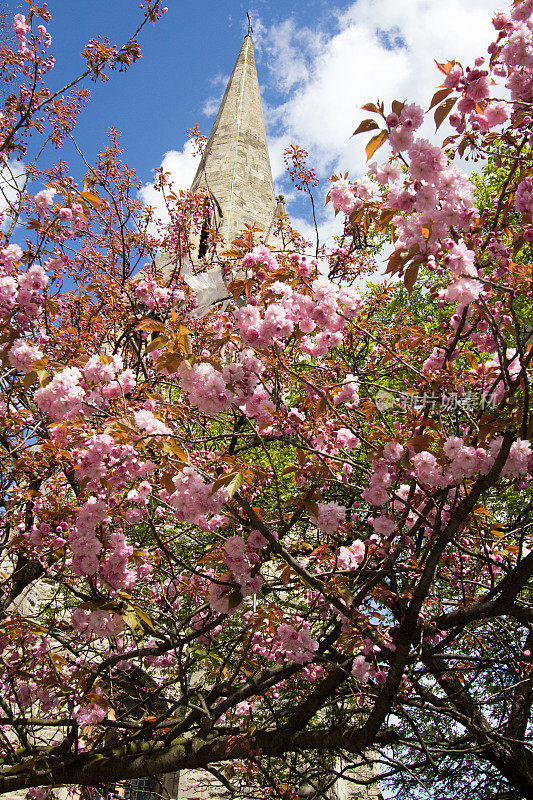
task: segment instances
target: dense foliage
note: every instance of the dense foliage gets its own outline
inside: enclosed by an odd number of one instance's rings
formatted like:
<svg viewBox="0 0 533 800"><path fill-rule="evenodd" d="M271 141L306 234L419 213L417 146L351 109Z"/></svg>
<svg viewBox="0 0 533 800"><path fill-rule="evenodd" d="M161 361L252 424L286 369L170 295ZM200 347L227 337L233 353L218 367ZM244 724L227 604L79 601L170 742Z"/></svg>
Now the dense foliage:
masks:
<svg viewBox="0 0 533 800"><path fill-rule="evenodd" d="M455 131L440 147L416 136L425 116L419 107L396 101L390 112L373 103L357 134L376 130L366 148L369 159L388 145L391 155L359 180L333 176L328 199L345 218L345 233L335 248L306 254L307 243L280 217L271 248L252 227L231 244L207 229L208 197L173 191L164 173L157 179L171 222L157 223L137 199L138 178L122 159L117 132L78 186L63 160L45 170L31 154L71 136L77 112L89 96L78 81L128 67L141 54L135 38L120 50L94 39L84 50L88 70L65 91L49 92L48 10L34 7L13 19L17 46L0 52L7 99L0 120L0 156L9 196L0 251L1 447L3 515L0 617L0 793L28 787L32 800L43 800L59 785L109 787L122 780L205 766L228 788L252 797L324 797L340 773L351 783L380 780L400 797L533 797L531 722L533 656L531 441L533 174L533 1L516 0L511 13L495 17L495 41L471 69L452 61L439 66L445 78L430 106L438 127L447 117ZM312 196L316 178L301 148L291 147L286 157L297 187ZM388 275L402 278L375 282L373 254L382 241L388 242ZM478 159L479 177L470 181L454 163L461 156ZM145 4L142 25L164 13L158 2ZM363 758L373 765L366 773L350 769ZM16 156L30 162L21 179Z"/></svg>

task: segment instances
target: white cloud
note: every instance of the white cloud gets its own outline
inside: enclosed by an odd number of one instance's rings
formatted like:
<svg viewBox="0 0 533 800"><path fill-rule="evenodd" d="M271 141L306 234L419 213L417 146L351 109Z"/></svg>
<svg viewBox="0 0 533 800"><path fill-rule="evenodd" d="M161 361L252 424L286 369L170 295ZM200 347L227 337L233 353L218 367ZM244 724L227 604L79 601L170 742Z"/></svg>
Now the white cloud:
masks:
<svg viewBox="0 0 533 800"><path fill-rule="evenodd" d="M310 163L324 180L334 172L348 172L354 178L366 171L365 145L369 138L368 134L351 137L361 119L372 115L360 110L363 104L381 99L389 110L393 99L416 102L426 109L442 78L434 62L455 59L469 66L478 55L486 55L487 44L495 38L490 19L499 8L498 0L405 0L358 0L342 12L329 8L335 16L335 29L326 21L323 29L298 28L293 19L280 22L261 32L258 48L270 70L270 84L282 97L277 107L268 106L265 114L269 130L276 133L270 144L275 180L282 181L283 167L282 150L289 142L298 144L310 153ZM340 221L334 221L321 204L321 198L318 204L322 240L331 242L331 235L340 232ZM441 143L444 127L436 137L431 116L421 131L422 135ZM390 151L385 146L375 157L387 158Z"/></svg>
<svg viewBox="0 0 533 800"><path fill-rule="evenodd" d="M210 80L211 85L218 91L213 95L209 96L205 101L202 108L203 115L208 116L215 116L219 107L227 84L229 80L229 75L219 73Z"/></svg>
<svg viewBox="0 0 533 800"><path fill-rule="evenodd" d="M286 169L283 155L284 151L291 143L290 137L287 133L278 137L269 137L268 143L270 160L272 171L273 179L275 183L285 175Z"/></svg>
<svg viewBox="0 0 533 800"><path fill-rule="evenodd" d="M364 136L353 139L352 134L363 115L359 108L365 103L379 98L389 107L393 99L414 101L426 108L441 78L433 61L454 58L468 64L478 55L486 54L486 48L494 33L489 20L497 7L497 0L449 0L445 4L437 0L359 0L337 16L337 29L333 32L297 28L293 20L275 24L261 42L267 52L272 83L287 97L269 119L271 128L284 138L288 136L310 152L314 166L323 177L336 170L349 170L353 174L361 173L364 167Z"/></svg>
<svg viewBox="0 0 533 800"><path fill-rule="evenodd" d="M296 143L310 152L310 162L322 180L335 172L348 172L354 178L366 170L365 146L369 135L351 136L355 128L368 113L361 111L362 104L381 99L389 109L393 99L416 102L426 109L442 77L433 62L453 58L469 66L478 55L485 55L487 44L495 38L490 19L500 7L501 0L380 0L358 0L342 10L330 6L328 13L315 27L299 27L293 18L281 20L268 27L258 14L254 14L254 43L259 60L260 78L267 81L263 96L273 174L277 190L286 194L289 214L301 217L304 213L300 203L290 203L292 192L283 161L283 150L291 143ZM188 141L181 151L171 151L164 156L163 168L172 173L176 188L189 187L197 166ZM341 232L341 220L333 218L319 196L317 205L322 240L331 243L332 234ZM142 200L162 209L161 196L147 184L141 191ZM205 102L204 113L215 114L220 99L215 91ZM431 115L420 133L429 138L436 137ZM218 73L211 84L222 92L227 78ZM387 158L390 151L385 146L375 157ZM305 235L313 233L308 223L300 226ZM443 126L434 141L440 142L445 134ZM268 64L268 77L261 67Z"/></svg>
<svg viewBox="0 0 533 800"><path fill-rule="evenodd" d="M15 159L10 159L0 172L0 215L5 216L0 227L3 232L8 231L12 223L13 215L10 211L18 212L18 204L26 179L25 166L23 162Z"/></svg>
<svg viewBox="0 0 533 800"><path fill-rule="evenodd" d="M164 172L169 173L172 186L175 192L181 189L189 189L199 164L199 157L194 155L194 144L192 140L187 140L181 150L171 150L164 154L161 166ZM155 208L160 219L167 221L168 217L162 193L155 188L153 182L149 182L143 185L139 193L140 199L147 205Z"/></svg>

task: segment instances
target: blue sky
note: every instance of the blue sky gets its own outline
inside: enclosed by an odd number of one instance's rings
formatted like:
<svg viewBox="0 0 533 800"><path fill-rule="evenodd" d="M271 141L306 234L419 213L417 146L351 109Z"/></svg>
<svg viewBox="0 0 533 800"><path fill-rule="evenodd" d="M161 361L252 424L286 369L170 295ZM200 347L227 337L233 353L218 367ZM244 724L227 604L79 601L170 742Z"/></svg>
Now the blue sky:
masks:
<svg viewBox="0 0 533 800"><path fill-rule="evenodd" d="M276 187L287 195L289 212L300 219L304 233L310 226L308 213L296 200L283 171L282 151L292 141L308 150L323 182L318 191L319 216L324 239L335 231L335 223L323 205L329 175L340 170L359 176L364 170L364 137L350 138L361 117L360 105L371 100L410 99L426 107L440 79L432 59L457 58L466 64L485 51L491 37L490 17L508 3L491 0L329 0L196 0L167 0L168 12L155 26L147 26L140 37L144 58L125 74L112 73L108 84L89 83L94 99L82 113L75 137L89 162L104 143L111 124L122 131L125 158L146 185L161 162L172 173L178 187L189 185L195 166L186 143L186 131L196 123L208 135L218 103L246 31L246 10L251 12L255 30L254 43ZM84 67L79 55L89 38L100 34L121 45L136 27L140 12L138 0L51 0L47 4L54 18L49 27L53 37L52 50L57 63L49 79L55 88L63 84ZM68 152L75 176L82 171ZM147 187L143 197L153 204L153 197ZM26 4L9 3L15 11ZM431 138L433 131L429 126L423 133Z"/></svg>
<svg viewBox="0 0 533 800"><path fill-rule="evenodd" d="M159 165L163 154L171 149L182 149L188 129L196 123L208 134L213 119L202 112L207 99L224 91L219 77L229 75L246 30L246 12L251 7L245 2L228 2L168 0L168 13L154 26L146 26L140 37L144 57L126 74L111 73L111 80L106 84L87 82L92 92L92 102L82 114L76 136L86 154L91 158L105 140L107 130L111 124L121 130L127 159L138 171L143 180L148 180L152 169ZM61 86L84 66L79 55L89 38L101 34L108 37L113 44L122 44L136 26L140 11L137 0L49 0L48 7L54 18L49 28L53 37L52 49L57 61L50 80L54 87ZM329 16L326 1L312 0L289 3L256 1L258 25L270 27L282 14L304 20L306 14L313 14L317 19Z"/></svg>

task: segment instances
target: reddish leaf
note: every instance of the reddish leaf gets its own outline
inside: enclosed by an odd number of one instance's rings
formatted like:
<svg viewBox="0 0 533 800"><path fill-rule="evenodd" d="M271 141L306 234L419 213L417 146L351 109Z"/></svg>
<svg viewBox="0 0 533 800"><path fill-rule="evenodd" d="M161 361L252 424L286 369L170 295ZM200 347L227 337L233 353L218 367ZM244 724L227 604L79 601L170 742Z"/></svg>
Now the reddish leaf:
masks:
<svg viewBox="0 0 533 800"><path fill-rule="evenodd" d="M362 132L366 132L370 131L374 129L378 129L379 127L378 123L374 120L370 119L364 119L357 128L352 135L354 136Z"/></svg>
<svg viewBox="0 0 533 800"><path fill-rule="evenodd" d="M364 111L365 110L375 113L379 113L381 111L380 110L375 104L371 103L367 103L361 107Z"/></svg>
<svg viewBox="0 0 533 800"><path fill-rule="evenodd" d="M445 88L437 91L434 95L428 110L429 111L435 106L439 104L443 100L451 93L452 89Z"/></svg>
<svg viewBox="0 0 533 800"><path fill-rule="evenodd" d="M82 191L80 196L89 202L93 205L98 206L102 204L103 200L97 195L91 192L87 191Z"/></svg>
<svg viewBox="0 0 533 800"><path fill-rule="evenodd" d="M407 269L404 276L404 283L407 290L408 294L411 294L413 290L419 270L419 264L411 264Z"/></svg>
<svg viewBox="0 0 533 800"><path fill-rule="evenodd" d="M446 118L451 111L453 107L457 101L458 97L451 97L444 101L436 110L434 116L435 121L437 130Z"/></svg>
<svg viewBox="0 0 533 800"><path fill-rule="evenodd" d="M421 434L413 437L405 442L405 446L411 446L417 453L423 451L427 450L432 444L433 440L428 434Z"/></svg>
<svg viewBox="0 0 533 800"><path fill-rule="evenodd" d="M367 162L374 154L384 143L388 138L389 134L387 130L383 130L371 139L366 146L365 150L367 157Z"/></svg>
<svg viewBox="0 0 533 800"><path fill-rule="evenodd" d="M162 323L155 320L149 318L145 318L136 326L135 330L145 331L152 332L165 332L165 327Z"/></svg>
<svg viewBox="0 0 533 800"><path fill-rule="evenodd" d="M445 63L441 63L437 61L435 61L436 64L438 68L443 74L447 75L456 62L454 61L449 61Z"/></svg>
<svg viewBox="0 0 533 800"><path fill-rule="evenodd" d="M392 111L399 117L405 105L406 104L396 100L395 99L392 103Z"/></svg>

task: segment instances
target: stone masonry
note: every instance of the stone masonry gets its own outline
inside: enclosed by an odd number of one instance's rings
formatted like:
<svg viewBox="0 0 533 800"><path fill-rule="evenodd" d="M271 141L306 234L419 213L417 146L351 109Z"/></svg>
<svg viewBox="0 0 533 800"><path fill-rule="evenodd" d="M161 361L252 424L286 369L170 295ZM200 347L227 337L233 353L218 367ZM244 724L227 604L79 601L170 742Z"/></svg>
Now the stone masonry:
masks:
<svg viewBox="0 0 533 800"><path fill-rule="evenodd" d="M227 86L207 143L207 147L191 186L192 192L206 187L215 199L215 223L228 243L237 236L246 224L254 223L266 234L273 220L276 204L252 40L251 35L246 35Z"/></svg>

